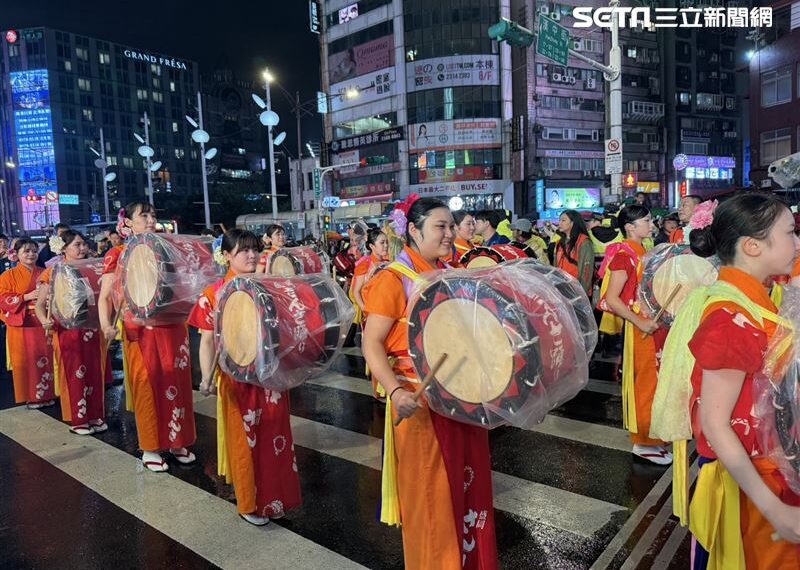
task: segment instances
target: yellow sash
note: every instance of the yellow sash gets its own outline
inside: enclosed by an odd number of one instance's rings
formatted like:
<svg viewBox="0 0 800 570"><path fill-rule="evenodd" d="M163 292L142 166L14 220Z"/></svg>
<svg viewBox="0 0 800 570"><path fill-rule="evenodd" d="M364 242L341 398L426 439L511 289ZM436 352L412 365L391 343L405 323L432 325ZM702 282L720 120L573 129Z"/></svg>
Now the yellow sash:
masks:
<svg viewBox="0 0 800 570"><path fill-rule="evenodd" d="M690 530L704 549L709 552L708 570L745 570L745 558L740 523L740 490L735 480L718 460L703 466L700 471L690 509Z"/></svg>

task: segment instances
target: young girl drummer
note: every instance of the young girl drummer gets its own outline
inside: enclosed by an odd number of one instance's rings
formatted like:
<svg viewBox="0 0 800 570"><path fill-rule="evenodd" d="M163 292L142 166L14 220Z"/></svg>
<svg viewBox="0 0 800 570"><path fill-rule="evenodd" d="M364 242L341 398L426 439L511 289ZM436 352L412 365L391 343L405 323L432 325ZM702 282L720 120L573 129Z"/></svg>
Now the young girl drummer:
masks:
<svg viewBox="0 0 800 570"><path fill-rule="evenodd" d="M104 385L111 375L111 368L105 348L105 341L99 329L64 328L49 316L47 306L50 300L53 267L49 267L39 276L40 292L36 305L36 314L46 330L53 331L53 342L54 356L58 364L56 381L59 385L63 420L71 424L71 431L79 435L87 435L106 431L104 403ZM63 256L62 263L73 264L87 257L89 249L81 234L71 230L67 230L61 233L57 247L50 246L53 252Z"/></svg>
<svg viewBox="0 0 800 570"><path fill-rule="evenodd" d="M746 297L737 302L725 300L708 304L688 347L695 359L691 380L693 391L691 403L692 423L701 467L690 511L690 527L698 543L694 551L695 569L722 568L757 570L786 570L800 568L800 497L791 492L776 465L761 452L758 422L753 417L753 375L761 369L770 338L776 330L777 311L764 285L770 275L790 273L800 242L796 237L793 217L788 207L773 196L747 193L733 197L717 208L711 228L712 242L723 265L718 278Z"/></svg>
<svg viewBox="0 0 800 570"><path fill-rule="evenodd" d="M626 239L619 248L609 249L607 255L610 259L604 261L610 276L603 300L612 313L625 320L622 397L624 425L628 429L633 447L633 454L658 465L669 465L672 461L672 455L664 448L664 442L649 438L652 404L658 380L659 354L666 338L666 331L658 328L658 324L641 314L636 303L636 296L640 275L640 260L645 254L643 240L651 235L653 226L649 210L641 205L630 205L622 209L618 216L619 227L626 233Z"/></svg>
<svg viewBox="0 0 800 570"><path fill-rule="evenodd" d="M410 361L405 315L411 281L416 275L441 266L438 260L451 256L455 234L452 216L444 203L434 199L417 197L402 205L408 228L398 228L398 233L405 234L407 245L390 268L379 272L366 286L363 294L369 318L362 345L369 368L388 394L384 475L384 510L393 490L386 475L396 466L396 496L399 500L399 520L382 514L382 520L391 524L402 523L405 568L409 570L462 570L488 570L497 568L488 431L461 423L431 412L422 398L416 402L412 397L420 382ZM399 426L392 427L392 419L406 418ZM468 469L470 482L465 484L465 473Z"/></svg>
<svg viewBox="0 0 800 570"><path fill-rule="evenodd" d="M188 319L188 324L198 329L201 335L199 359L202 373L201 391L207 395L216 389L219 394L220 414L217 424L224 437L217 439L226 449L218 455L229 458L225 473L230 475L235 489L238 512L245 521L258 526L267 525L270 520L282 517L285 511L301 505L300 487L290 423L289 398L287 393L274 392L253 384L238 382L216 368L214 340L215 309L219 290L235 276L254 272L259 258L260 244L257 236L250 232L234 229L224 234L220 248L229 268L225 277L207 289L199 299Z"/></svg>

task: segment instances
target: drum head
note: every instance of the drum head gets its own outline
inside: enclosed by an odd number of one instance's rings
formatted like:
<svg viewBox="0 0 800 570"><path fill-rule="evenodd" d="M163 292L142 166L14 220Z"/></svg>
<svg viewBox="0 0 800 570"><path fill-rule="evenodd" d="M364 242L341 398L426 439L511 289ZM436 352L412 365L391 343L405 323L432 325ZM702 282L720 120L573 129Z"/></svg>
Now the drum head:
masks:
<svg viewBox="0 0 800 570"><path fill-rule="evenodd" d="M475 404L494 400L504 392L511 381L514 370L514 356L511 343L502 325L489 309L471 300L465 299L451 299L438 304L432 311L426 323L423 335L424 352L429 362L436 362L444 352L449 356L437 374L437 380L443 389L462 401Z"/></svg>
<svg viewBox="0 0 800 570"><path fill-rule="evenodd" d="M717 270L707 259L694 255L678 255L666 260L656 272L653 281L653 293L657 302L663 307L676 285L680 283L682 286L674 298L664 310L673 316L683 304L689 295L698 287L711 285L716 281L718 274Z"/></svg>
<svg viewBox="0 0 800 570"><path fill-rule="evenodd" d="M71 285L70 280L62 273L58 273L53 283L53 304L57 314L66 319L71 319L76 317L82 305L76 291Z"/></svg>
<svg viewBox="0 0 800 570"><path fill-rule="evenodd" d="M144 307L150 304L157 292L158 280L158 264L154 253L147 245L138 245L131 251L127 265L126 284L127 295L134 304L140 307Z"/></svg>
<svg viewBox="0 0 800 570"><path fill-rule="evenodd" d="M226 353L230 359L238 365L244 367L248 366L255 361L258 348L258 336L252 332L259 318L254 300L248 293L241 291L236 291L229 296L225 304L221 330Z"/></svg>
<svg viewBox="0 0 800 570"><path fill-rule="evenodd" d="M490 257L486 256L482 256L475 258L468 263L466 267L470 269L478 269L482 268L491 267L498 265L498 261Z"/></svg>
<svg viewBox="0 0 800 570"><path fill-rule="evenodd" d="M297 274L292 260L287 256L275 256L270 265L270 274L272 275L284 277L291 277Z"/></svg>

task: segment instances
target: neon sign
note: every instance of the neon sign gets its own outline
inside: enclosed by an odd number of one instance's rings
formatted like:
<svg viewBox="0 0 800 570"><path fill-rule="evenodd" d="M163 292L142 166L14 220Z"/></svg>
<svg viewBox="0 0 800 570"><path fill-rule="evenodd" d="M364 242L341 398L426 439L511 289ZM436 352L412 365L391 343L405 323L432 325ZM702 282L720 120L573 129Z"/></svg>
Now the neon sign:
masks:
<svg viewBox="0 0 800 570"><path fill-rule="evenodd" d="M58 194L50 101L47 69L14 72L10 73L17 153L17 169L20 191L20 202L23 215L22 225L25 230L37 230L60 221L58 204L47 203L46 198L48 192Z"/></svg>

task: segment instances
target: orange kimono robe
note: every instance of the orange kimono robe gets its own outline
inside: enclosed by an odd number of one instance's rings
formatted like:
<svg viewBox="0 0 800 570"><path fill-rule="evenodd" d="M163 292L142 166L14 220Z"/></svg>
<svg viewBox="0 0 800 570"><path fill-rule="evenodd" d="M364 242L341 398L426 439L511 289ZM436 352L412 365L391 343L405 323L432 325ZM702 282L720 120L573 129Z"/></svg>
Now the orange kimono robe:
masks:
<svg viewBox="0 0 800 570"><path fill-rule="evenodd" d="M265 269L265 273L267 270L267 266L269 259L275 252L279 251L280 248L272 246L265 250L261 255L258 262L258 267L263 266Z"/></svg>
<svg viewBox="0 0 800 570"><path fill-rule="evenodd" d="M472 243L457 237L453 243L453 253L451 257L445 260L451 267L460 267L460 258L475 247Z"/></svg>
<svg viewBox="0 0 800 570"><path fill-rule="evenodd" d="M366 284L366 280L370 277L370 273L376 265L384 261L371 254L362 257L356 264L353 279L354 283L358 277L366 279L361 291L362 299L365 299L364 294L364 288ZM370 376L373 389L373 393L376 398L385 398L386 395L382 387L377 381L374 376ZM365 311L362 316L362 327L366 328L367 314ZM369 374L368 366L367 373Z"/></svg>
<svg viewBox="0 0 800 570"><path fill-rule="evenodd" d="M195 442L196 436L193 403L190 354L188 332L186 324L180 324L145 327L130 321L126 315L123 321L123 348L127 361L140 449L153 452L190 446ZM124 249L124 245L112 249L104 259L104 275L117 273L119 259Z"/></svg>
<svg viewBox="0 0 800 570"><path fill-rule="evenodd" d="M454 421L429 410L424 398L420 398L423 407L412 416L393 428L397 466L397 475L405 564L406 570L493 570L497 568L497 558L491 480L491 469L487 430ZM385 316L395 321L385 341L386 352L394 363L393 368L404 390L414 392L420 380L416 375L408 355L408 327L405 317L409 284L392 270L383 270L366 285L366 305L368 314ZM406 247L397 259L417 273L432 270L431 266L413 250Z"/></svg>
<svg viewBox="0 0 800 570"><path fill-rule="evenodd" d="M45 331L34 312L34 301L25 301L22 296L35 290L38 278L43 270L35 266L32 271L20 264L0 275L0 318L7 326L7 341L11 364L16 403L27 403L31 404L47 402L55 399L55 390L52 349L47 342Z"/></svg>
<svg viewBox="0 0 800 570"><path fill-rule="evenodd" d="M54 322L53 345L54 357L58 364L55 380L59 387L63 420L74 426L84 425L90 421L105 418L104 403L104 384L111 381L111 367L106 348L107 345L99 329L67 329ZM41 283L51 284L52 267L44 270L38 280Z"/></svg>
<svg viewBox="0 0 800 570"><path fill-rule="evenodd" d="M301 504L301 492L290 422L289 393L266 390L258 385L239 382L219 370L217 377L222 416L217 422L224 422L224 442L230 469L225 472L230 474L234 486L239 513L276 518ZM214 331L217 291L235 275L230 270L224 279L206 289L189 316L188 325L203 331Z"/></svg>
<svg viewBox="0 0 800 570"><path fill-rule="evenodd" d="M669 243L674 244L684 244L685 236L684 228L677 228L670 236Z"/></svg>
<svg viewBox="0 0 800 570"><path fill-rule="evenodd" d="M691 401L693 430L700 459L701 471L712 467L717 460L716 454L703 433L698 411L702 404L702 382L703 370L733 369L746 372L745 381L731 415L731 426L767 486L785 503L800 507L800 497L792 492L777 465L762 453L759 420L753 416L754 400L753 389L754 375L761 370L770 339L777 329L775 323L765 319L762 327L755 318L733 302L714 303L706 309L700 325L688 346L697 360L692 375L693 394ZM739 517L746 568L750 570L797 570L800 566L800 546L783 541L773 541L771 537L775 530L746 494L739 490ZM735 286L752 301L771 312L778 313L765 287L749 274L731 267L723 267L718 278ZM706 506L709 498L696 494L692 501L692 509L713 510ZM708 554L697 543L695 568L702 569Z"/></svg>
<svg viewBox="0 0 800 570"><path fill-rule="evenodd" d="M643 338L640 330L626 321L623 359L632 359L633 363L623 362L625 368L632 371L632 381L626 384L625 379L626 371L623 372L623 406L625 419L634 416L626 411L635 406L635 421L625 421L625 427L629 430L631 443L648 446L663 446L664 442L649 437L652 407L658 380L658 371L660 364L660 357L668 331L662 327L658 329L652 334ZM646 254L643 246L630 240L625 240L625 244L637 255L635 259L624 249L617 252L608 264L607 271L624 271L627 275L627 281L620 295L621 300L630 308L638 313L636 302L636 295L641 273L640 259ZM627 385L631 390L625 390Z"/></svg>

